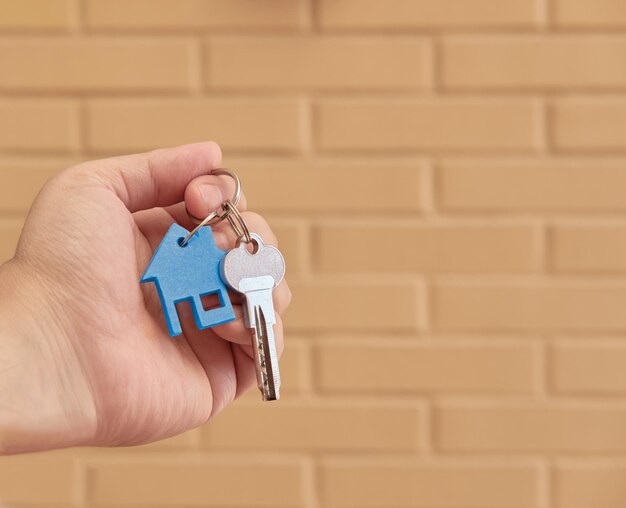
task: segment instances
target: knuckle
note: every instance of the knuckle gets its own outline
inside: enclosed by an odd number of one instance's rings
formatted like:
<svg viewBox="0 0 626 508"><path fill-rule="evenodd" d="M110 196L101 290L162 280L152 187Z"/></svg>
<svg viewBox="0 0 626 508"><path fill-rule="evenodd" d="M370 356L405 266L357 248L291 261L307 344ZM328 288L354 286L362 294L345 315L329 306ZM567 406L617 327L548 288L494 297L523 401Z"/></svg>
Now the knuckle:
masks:
<svg viewBox="0 0 626 508"><path fill-rule="evenodd" d="M284 279L279 285L275 293L275 309L279 315L285 312L290 305L292 300L292 292Z"/></svg>
<svg viewBox="0 0 626 508"><path fill-rule="evenodd" d="M278 239L266 219L260 214L253 212L243 212L242 215L248 226L251 231L260 234L265 243L276 245L278 244Z"/></svg>
<svg viewBox="0 0 626 508"><path fill-rule="evenodd" d="M255 212L247 211L242 213L242 215L246 221L257 226L269 227L268 223L263 216Z"/></svg>
<svg viewBox="0 0 626 508"><path fill-rule="evenodd" d="M276 346L277 352L279 359L283 355L285 347L284 334L283 322L280 316L276 316L276 322L275 326L276 334Z"/></svg>
<svg viewBox="0 0 626 508"><path fill-rule="evenodd" d="M291 304L293 298L293 294L291 289L286 281L284 282L285 286L285 298L286 302L285 307L289 307Z"/></svg>

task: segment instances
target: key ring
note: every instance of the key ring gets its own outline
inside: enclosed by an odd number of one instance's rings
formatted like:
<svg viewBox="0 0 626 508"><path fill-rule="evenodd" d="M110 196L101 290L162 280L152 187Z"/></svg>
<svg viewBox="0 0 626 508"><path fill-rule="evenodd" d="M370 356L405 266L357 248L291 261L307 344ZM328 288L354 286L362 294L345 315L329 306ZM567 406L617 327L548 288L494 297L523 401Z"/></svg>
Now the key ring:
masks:
<svg viewBox="0 0 626 508"><path fill-rule="evenodd" d="M194 216L186 209L187 214L193 223L197 225L180 243L180 247L185 247L193 236L204 226L212 226L226 219L228 219L232 223L229 217L233 209L238 211L236 207L240 201L242 190L241 182L237 174L226 169L221 168L211 170L208 174L219 176L223 175L231 177L235 182L235 191L232 199L225 202L221 206L224 211L220 214L218 210L216 210L210 214L204 219L199 219ZM223 207L225 203L230 203L234 205L227 210Z"/></svg>
<svg viewBox="0 0 626 508"><path fill-rule="evenodd" d="M229 212L226 217L234 231L238 236L240 240L247 244L254 242L247 225L241 214L234 204L227 200L223 205L227 210Z"/></svg>
<svg viewBox="0 0 626 508"><path fill-rule="evenodd" d="M241 199L242 187L240 179L236 173L224 168L220 168L218 169L214 169L209 172L209 175L222 176L229 176L234 180L236 185L234 194L231 200L232 204L236 207ZM186 209L188 216L194 224L203 226L207 225L211 226L225 219L230 212L225 211L221 215L217 209L204 219L199 219L194 216Z"/></svg>

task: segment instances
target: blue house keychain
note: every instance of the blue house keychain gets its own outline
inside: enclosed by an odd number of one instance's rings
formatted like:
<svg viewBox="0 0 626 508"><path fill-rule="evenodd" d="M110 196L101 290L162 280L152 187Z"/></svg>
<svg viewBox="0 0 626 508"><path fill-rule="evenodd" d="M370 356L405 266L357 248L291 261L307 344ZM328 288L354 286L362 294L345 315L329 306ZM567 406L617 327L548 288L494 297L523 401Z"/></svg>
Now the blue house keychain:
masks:
<svg viewBox="0 0 626 508"><path fill-rule="evenodd" d="M205 329L235 320L233 308L226 286L220 275L220 264L227 253L216 246L210 226L224 220L229 214L220 215L216 210L203 220L190 216L197 226L190 232L176 223L171 226L153 256L140 282L155 282L162 305L170 335L174 337L183 333L176 305L181 302L190 301L198 329ZM210 174L229 176L235 180L236 188L233 198L228 202L236 207L241 197L241 183L237 175L225 169L213 169ZM221 304L218 308L205 309L201 299L210 295L217 295Z"/></svg>
<svg viewBox="0 0 626 508"><path fill-rule="evenodd" d="M179 302L190 301L197 326L201 330L235 320L233 308L225 285L219 276L220 264L226 253L217 247L210 227L201 227L192 235L183 227L173 223L155 253L142 278L141 283L154 282L161 300L170 335L175 336L182 334L182 330L176 306ZM206 310L203 305L202 298L217 293L220 303L219 307ZM186 238L188 243L181 245Z"/></svg>

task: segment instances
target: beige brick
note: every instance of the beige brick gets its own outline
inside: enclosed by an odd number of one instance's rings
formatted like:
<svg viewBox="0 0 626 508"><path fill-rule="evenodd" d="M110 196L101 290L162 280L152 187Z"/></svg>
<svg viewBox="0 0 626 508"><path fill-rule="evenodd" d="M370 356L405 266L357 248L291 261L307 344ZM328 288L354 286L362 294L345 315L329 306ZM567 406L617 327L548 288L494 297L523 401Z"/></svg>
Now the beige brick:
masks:
<svg viewBox="0 0 626 508"><path fill-rule="evenodd" d="M78 115L76 106L71 101L59 100L15 99L0 99L0 149L11 151L34 151L67 152L75 149L78 144Z"/></svg>
<svg viewBox="0 0 626 508"><path fill-rule="evenodd" d="M449 403L438 408L436 414L438 425L437 439L439 448L447 452L585 452L598 452L617 453L626 451L626 435L623 431L626 424L626 407L622 406L615 407L605 404L586 406L579 404L544 406L536 405Z"/></svg>
<svg viewBox="0 0 626 508"><path fill-rule="evenodd" d="M484 465L476 462L461 464L438 461L425 462L410 460L387 460L336 459L324 461L321 468L321 487L322 505L326 508L378 508L384 506L392 506L400 508L466 508L470 507L493 508L525 508L538 507L540 483L538 471L531 465Z"/></svg>
<svg viewBox="0 0 626 508"><path fill-rule="evenodd" d="M66 30L72 25L72 0L22 0L18 1L8 0L0 0L0 31L9 30Z"/></svg>
<svg viewBox="0 0 626 508"><path fill-rule="evenodd" d="M209 87L232 89L261 89L278 90L304 89L380 90L388 89L404 90L428 87L430 79L430 63L429 44L423 40L411 38L317 37L274 36L270 37L221 38L210 40L205 51L205 70L206 82Z"/></svg>
<svg viewBox="0 0 626 508"><path fill-rule="evenodd" d="M457 222L435 223L395 220L391 225L388 220L375 221L367 220L327 224L323 221L316 227L314 243L318 257L315 265L323 272L339 273L382 272L530 272L535 264L536 237L532 225L483 225L461 224ZM360 255L354 255L357 248Z"/></svg>
<svg viewBox="0 0 626 508"><path fill-rule="evenodd" d="M261 507L303 507L303 474L301 462L292 459L212 457L208 459L193 456L169 457L161 455L157 457L134 460L130 459L95 463L89 468L90 501L97 505L129 507L133 506L190 507L256 506ZM276 478L281 478L281 488L276 488Z"/></svg>
<svg viewBox="0 0 626 508"><path fill-rule="evenodd" d="M80 476L77 462L71 459L41 455L14 457L8 456L0 458L0 499L9 506L19 505L42 506L67 506L74 505L77 500L77 491L76 486Z"/></svg>
<svg viewBox="0 0 626 508"><path fill-rule="evenodd" d="M251 403L243 401L217 416L204 430L205 443L213 449L298 450L364 451L371 450L415 450L421 447L420 434L423 430L425 414L414 404L378 402L375 406L366 402L343 400L305 403L284 400L271 408L261 402ZM249 427L254 421L254 431Z"/></svg>
<svg viewBox="0 0 626 508"><path fill-rule="evenodd" d="M554 282L546 284L533 283L503 284L487 283L441 283L435 287L433 298L434 314L433 321L436 328L446 330L498 330L502 331L547 330L600 330L609 331L626 329L626 316L623 311L626 301L626 286L616 283Z"/></svg>
<svg viewBox="0 0 626 508"><path fill-rule="evenodd" d="M577 88L598 89L624 86L626 82L626 68L622 64L626 55L626 38L619 36L591 36L587 35L567 36L509 36L454 37L445 41L443 47L443 83L450 88L480 88L503 89L536 88Z"/></svg>
<svg viewBox="0 0 626 508"><path fill-rule="evenodd" d="M534 373L537 366L532 346L527 344L483 344L479 345L453 344L417 344L390 340L367 341L363 339L357 343L330 341L316 346L316 369L314 377L323 391L333 392L392 393L405 392L410 393L431 392L480 393L528 393L534 390Z"/></svg>
<svg viewBox="0 0 626 508"><path fill-rule="evenodd" d="M446 160L442 165L439 179L441 206L449 210L485 211L500 210L566 211L600 212L614 210L626 210L626 201L621 190L626 184L626 161L600 161L550 159L521 161L511 160Z"/></svg>
<svg viewBox="0 0 626 508"><path fill-rule="evenodd" d="M301 274L308 271L309 263L309 242L308 237L309 235L308 226L304 221L296 219L269 219L270 225L278 239L280 249L286 261L287 269L287 277L293 274ZM263 211L254 206L254 210L260 213ZM246 186L249 184L246 179Z"/></svg>
<svg viewBox="0 0 626 508"><path fill-rule="evenodd" d="M425 161L404 159L390 161L362 160L303 160L232 158L225 154L224 164L235 169L244 181L246 195L253 208L267 212L310 212L321 213L381 211L388 212L418 212L425 208L428 189L428 167ZM385 179L384 191L381 188L381 178Z"/></svg>
<svg viewBox="0 0 626 508"><path fill-rule="evenodd" d="M325 151L344 151L348 150L371 151L464 150L519 151L533 151L538 142L535 129L539 119L539 109L535 101L523 99L457 99L440 98L431 100L374 99L370 100L322 100L317 108L318 146Z"/></svg>
<svg viewBox="0 0 626 508"><path fill-rule="evenodd" d="M626 499L626 464L622 461L608 461L590 460L585 462L581 461L557 464L554 474L554 495L556 508L614 508L623 506Z"/></svg>
<svg viewBox="0 0 626 508"><path fill-rule="evenodd" d="M551 236L551 263L555 270L565 272L613 272L626 270L626 224L622 223L605 224L600 224L560 225L553 228Z"/></svg>
<svg viewBox="0 0 626 508"><path fill-rule="evenodd" d="M134 31L156 29L169 29L182 30L232 28L243 29L295 29L303 23L303 3L296 0L265 0L261 3L256 0L87 0L87 24L94 29L113 29Z"/></svg>
<svg viewBox="0 0 626 508"><path fill-rule="evenodd" d="M567 393L603 393L616 394L626 392L626 345L621 341L615 340L611 341L587 340L588 341L561 342L554 346L551 352L552 357L551 372L553 386L557 391Z"/></svg>
<svg viewBox="0 0 626 508"><path fill-rule="evenodd" d="M317 331L364 330L415 331L422 323L424 317L419 314L419 302L424 296L420 287L407 283L366 283L358 281L343 282L319 281L312 282L290 281L294 297L290 307L285 317L285 323L288 331L294 330Z"/></svg>
<svg viewBox="0 0 626 508"><path fill-rule="evenodd" d="M561 26L590 27L594 28L626 25L626 5L620 0L554 0L554 15L556 23Z"/></svg>
<svg viewBox="0 0 626 508"><path fill-rule="evenodd" d="M65 90L69 91L140 90L170 91L187 89L190 85L191 45L188 41L147 39L132 40L104 39L92 39L81 41L52 38L39 38L31 40L0 40L0 67L4 70L0 75L0 89L11 90Z"/></svg>
<svg viewBox="0 0 626 508"><path fill-rule="evenodd" d="M13 257L23 225L23 219L16 219L0 218L0 263L3 263Z"/></svg>
<svg viewBox="0 0 626 508"><path fill-rule="evenodd" d="M47 157L23 158L0 158L0 212L24 212L28 210L38 192L47 180L62 170L72 165L74 161L68 158L53 158Z"/></svg>
<svg viewBox="0 0 626 508"><path fill-rule="evenodd" d="M293 396L311 390L311 347L306 340L286 336L284 353L280 363L281 385L281 399ZM259 393L255 393L255 397L260 397Z"/></svg>
<svg viewBox="0 0 626 508"><path fill-rule="evenodd" d="M319 21L322 27L330 29L385 29L394 30L398 29L443 27L447 28L462 27L476 28L481 27L508 27L529 26L535 23L537 19L538 8L536 0L387 0L383 2L376 0L320 0Z"/></svg>
<svg viewBox="0 0 626 508"><path fill-rule="evenodd" d="M249 150L268 152L293 152L299 150L301 143L300 123L301 111L298 101L283 99L184 99L110 99L89 101L87 112L88 145L91 150L112 152L130 150L139 150L206 140L216 140L226 151Z"/></svg>
<svg viewBox="0 0 626 508"><path fill-rule="evenodd" d="M626 146L626 100L620 98L601 97L597 98L581 98L561 99L555 103L553 114L553 137L556 148L560 150L580 151L591 150L624 150Z"/></svg>

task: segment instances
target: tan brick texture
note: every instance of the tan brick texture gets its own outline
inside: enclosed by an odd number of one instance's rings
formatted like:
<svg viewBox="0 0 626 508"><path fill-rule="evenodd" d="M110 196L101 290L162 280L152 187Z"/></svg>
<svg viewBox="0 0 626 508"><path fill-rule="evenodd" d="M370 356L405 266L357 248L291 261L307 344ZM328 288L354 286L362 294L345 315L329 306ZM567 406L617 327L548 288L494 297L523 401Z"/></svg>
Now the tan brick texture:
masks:
<svg viewBox="0 0 626 508"><path fill-rule="evenodd" d="M49 177L83 160L209 139L222 145L225 166L240 173L250 208L268 218L286 257L294 302L284 318L286 345L282 363L283 399L275 404L262 403L253 391L206 425L165 441L127 449L75 449L0 459L0 508L625 508L626 495L626 0L0 0L0 263L12 258L30 205Z"/></svg>

